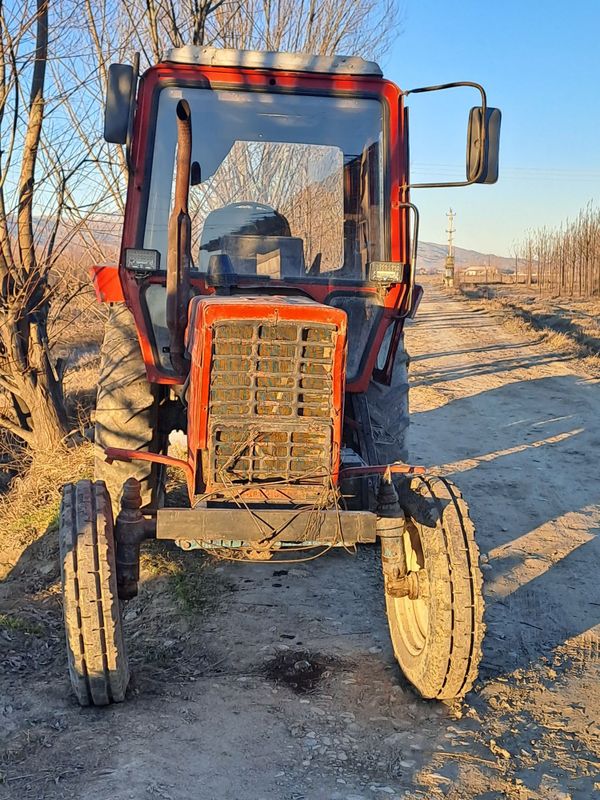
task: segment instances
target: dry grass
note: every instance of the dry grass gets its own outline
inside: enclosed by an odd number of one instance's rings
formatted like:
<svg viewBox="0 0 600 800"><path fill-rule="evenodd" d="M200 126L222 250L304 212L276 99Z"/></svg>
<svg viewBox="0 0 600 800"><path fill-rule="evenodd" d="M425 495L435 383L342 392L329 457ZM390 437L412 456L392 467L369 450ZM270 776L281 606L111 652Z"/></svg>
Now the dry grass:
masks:
<svg viewBox="0 0 600 800"><path fill-rule="evenodd" d="M40 536L57 526L61 491L63 484L86 478L91 478L93 474L93 447L91 443L85 442L76 446L63 448L45 456L37 456L24 464L20 475L13 479L7 492L0 496L0 579L4 575L25 548Z"/></svg>
<svg viewBox="0 0 600 800"><path fill-rule="evenodd" d="M32 542L57 523L61 485L93 475L92 446L88 443L78 446L71 446L43 456L32 457L15 438L0 429L0 576L2 572L2 562L6 562L14 552ZM64 367L64 390L72 428L82 432L90 427L97 385L99 362L99 344L102 337L106 309L97 303L89 277L80 260L65 259L52 277L55 293L48 322L53 355L60 369Z"/></svg>
<svg viewBox="0 0 600 800"><path fill-rule="evenodd" d="M93 477L93 448L91 443L75 444L72 437L68 445L54 452L33 457L12 437L0 430L0 579L9 571L26 547L57 527L61 491L63 484ZM63 265L55 278L56 292L48 325L53 354L64 367L64 390L72 428L81 434L91 426L99 369L99 344L102 337L106 309L97 303L86 271L76 262Z"/></svg>
<svg viewBox="0 0 600 800"><path fill-rule="evenodd" d="M167 587L183 616L191 616L206 613L214 609L223 590L223 580L214 572L212 559L198 550L186 553L176 550L167 549L163 543L149 543L141 555L141 571L143 579L165 579Z"/></svg>
<svg viewBox="0 0 600 800"><path fill-rule="evenodd" d="M539 338L553 351L567 354L580 361L582 367L592 374L596 375L600 374L600 301L569 298L554 298L540 297L521 287L480 287L476 289L462 289L462 296L483 303L486 308L499 312L498 316L503 325L513 331L530 336L534 334Z"/></svg>

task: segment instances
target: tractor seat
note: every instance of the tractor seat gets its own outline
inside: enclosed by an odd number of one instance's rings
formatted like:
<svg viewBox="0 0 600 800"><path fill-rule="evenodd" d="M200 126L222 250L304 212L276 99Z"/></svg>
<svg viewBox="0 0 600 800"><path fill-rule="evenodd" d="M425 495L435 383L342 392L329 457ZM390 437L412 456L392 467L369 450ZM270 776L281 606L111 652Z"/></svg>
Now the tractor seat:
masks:
<svg viewBox="0 0 600 800"><path fill-rule="evenodd" d="M299 277L305 275L303 239L292 237L287 218L270 206L250 201L245 201L228 205L210 212L207 216L203 227L199 255L199 267L202 272L210 273L212 257L224 255L230 259L233 274L241 275L260 275L275 278L287 276Z"/></svg>
<svg viewBox="0 0 600 800"><path fill-rule="evenodd" d="M269 277L276 280L288 277L303 277L306 273L304 259L304 247L302 238L287 236L266 236L245 234L247 235L228 235L221 238L220 243L220 251L229 257L234 273L238 275L253 275Z"/></svg>

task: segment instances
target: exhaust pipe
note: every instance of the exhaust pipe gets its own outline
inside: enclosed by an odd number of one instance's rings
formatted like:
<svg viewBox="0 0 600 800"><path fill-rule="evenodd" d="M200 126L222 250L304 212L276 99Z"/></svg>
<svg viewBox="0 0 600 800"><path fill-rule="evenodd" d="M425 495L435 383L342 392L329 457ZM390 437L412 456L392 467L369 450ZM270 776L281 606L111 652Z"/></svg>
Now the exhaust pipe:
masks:
<svg viewBox="0 0 600 800"><path fill-rule="evenodd" d="M166 318L170 339L169 348L171 364L178 375L185 375L189 368L189 362L184 358L185 350L184 338L187 322L190 293L191 237L191 222L188 210L188 200L190 180L192 135L190 106L186 100L180 100L176 106L177 124L177 154L174 205L169 219L168 236Z"/></svg>

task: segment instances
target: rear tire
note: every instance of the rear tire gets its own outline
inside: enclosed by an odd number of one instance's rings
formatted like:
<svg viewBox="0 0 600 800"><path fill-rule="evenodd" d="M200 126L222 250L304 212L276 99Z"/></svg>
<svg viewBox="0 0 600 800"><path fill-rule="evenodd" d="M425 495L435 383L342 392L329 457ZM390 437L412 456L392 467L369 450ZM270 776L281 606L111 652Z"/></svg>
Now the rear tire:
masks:
<svg viewBox="0 0 600 800"><path fill-rule="evenodd" d="M95 705L99 706L124 701L129 675L117 589L112 507L105 483L85 480L64 486L60 514L59 536L64 618L67 646L69 672L73 690L81 706Z"/></svg>
<svg viewBox="0 0 600 800"><path fill-rule="evenodd" d="M479 554L467 506L457 488L449 481L443 478L420 476L413 479L411 488L421 494L438 508L439 518L435 528L428 528L408 518L403 541L408 572L422 569L426 571L428 588L424 596L413 600L408 597L395 598L386 593L386 606L392 643L397 660L404 674L424 698L452 699L461 697L468 692L477 676L485 627L483 621L484 602L482 592L482 578L479 566Z"/></svg>
<svg viewBox="0 0 600 800"><path fill-rule="evenodd" d="M404 345L404 336L402 336L399 343L392 374L392 383L388 386L371 379L367 392L367 396L372 430L379 463L387 464L399 461L408 462L409 398L409 390L408 373L409 357Z"/></svg>
<svg viewBox="0 0 600 800"><path fill-rule="evenodd" d="M141 482L142 506L156 506L161 502L164 489L164 470L161 465L144 461L106 463L104 448L113 447L159 453L166 451L167 437L159 432L160 386L148 383L133 316L125 305L110 306L101 353L101 361L95 420L95 478L106 483L115 511L118 507L122 486L130 476Z"/></svg>

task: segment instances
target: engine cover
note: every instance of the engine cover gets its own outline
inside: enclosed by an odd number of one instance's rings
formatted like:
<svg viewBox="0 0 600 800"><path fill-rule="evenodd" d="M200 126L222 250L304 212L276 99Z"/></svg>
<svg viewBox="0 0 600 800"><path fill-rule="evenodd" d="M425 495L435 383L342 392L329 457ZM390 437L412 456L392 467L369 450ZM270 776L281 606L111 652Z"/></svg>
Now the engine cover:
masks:
<svg viewBox="0 0 600 800"><path fill-rule="evenodd" d="M196 492L221 497L243 496L245 501L274 499L307 500L322 496L324 488L336 483L339 464L346 353L346 313L301 296L194 297L190 305L187 346L191 359L190 382L188 394L188 429L189 457L196 476Z"/></svg>

